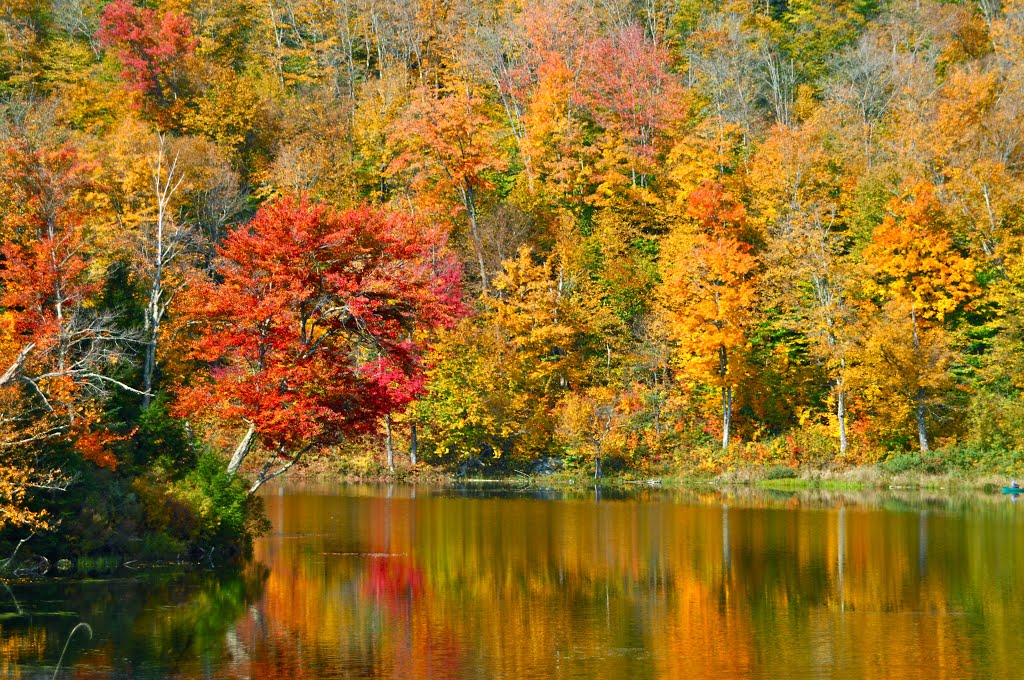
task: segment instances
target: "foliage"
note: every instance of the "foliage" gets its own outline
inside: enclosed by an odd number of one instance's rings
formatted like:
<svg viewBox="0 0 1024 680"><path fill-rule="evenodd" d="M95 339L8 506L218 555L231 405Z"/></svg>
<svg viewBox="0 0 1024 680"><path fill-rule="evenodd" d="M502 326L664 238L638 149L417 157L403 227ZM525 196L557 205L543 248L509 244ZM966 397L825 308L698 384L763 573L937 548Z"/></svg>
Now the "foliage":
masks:
<svg viewBox="0 0 1024 680"><path fill-rule="evenodd" d="M178 105L177 101L184 93L183 62L193 55L195 47L190 20L187 16L173 11L165 11L160 15L152 9L135 7L131 0L115 0L105 6L100 19L100 27L96 35L103 46L115 48L117 57L122 66L121 77L130 89L143 95L148 106L161 112Z"/></svg>
<svg viewBox="0 0 1024 680"><path fill-rule="evenodd" d="M161 394L161 398L154 402L139 415L133 441L132 462L142 470L152 466L171 478L177 478L194 469L197 462L197 450L184 421L171 416L167 396Z"/></svg>

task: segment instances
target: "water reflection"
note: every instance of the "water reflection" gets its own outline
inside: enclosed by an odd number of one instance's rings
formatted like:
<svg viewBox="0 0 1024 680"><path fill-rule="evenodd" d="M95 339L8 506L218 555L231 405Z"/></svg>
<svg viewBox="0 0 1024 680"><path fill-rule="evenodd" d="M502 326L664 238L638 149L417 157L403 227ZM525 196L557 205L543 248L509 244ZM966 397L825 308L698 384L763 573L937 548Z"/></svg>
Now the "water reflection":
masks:
<svg viewBox="0 0 1024 680"><path fill-rule="evenodd" d="M12 582L2 592L9 595L8 603L0 604L0 677L52 678L63 648L68 645L59 677L205 677L210 669L220 667L238 648L232 644L232 630L248 605L258 601L267 575L266 566L255 564L243 571L189 573L165 570L125 578L96 580L68 580L58 579ZM69 635L79 622L87 623L93 632L92 638L81 632L69 639Z"/></svg>
<svg viewBox="0 0 1024 680"><path fill-rule="evenodd" d="M101 635L72 661L78 675L121 677L611 678L864 677L915 678L1008 677L1014 670L1021 624L1022 521L1015 505L998 498L946 498L940 495L781 494L745 490L668 493L652 490L597 496L586 491L445 489L294 484L269 490L265 502L275 533L258 542L254 568L234 580L208 575L191 584L76 584L82 592L46 594L21 583L11 587L31 617L0 618L3 651L0 675L53 665L66 632L79 619L125 631Z"/></svg>
<svg viewBox="0 0 1024 680"><path fill-rule="evenodd" d="M302 546L267 540L258 554L272 569L263 606L278 638L314 641L319 653L315 663L297 663L291 670L300 677L357 675L355 667L374 677L621 677L800 677L824 673L833 677L964 677L987 671L999 676L1011 668L1016 626L1024 622L1010 602L1020 594L1016 572L1024 563L1017 516L1010 505L987 501L887 495L712 493L672 496L651 492L615 500L579 493L555 502L556 492L453 490L432 493L356 488L339 498L316 486L276 498L275 511L313 536ZM383 577L381 561L394 563Z"/></svg>

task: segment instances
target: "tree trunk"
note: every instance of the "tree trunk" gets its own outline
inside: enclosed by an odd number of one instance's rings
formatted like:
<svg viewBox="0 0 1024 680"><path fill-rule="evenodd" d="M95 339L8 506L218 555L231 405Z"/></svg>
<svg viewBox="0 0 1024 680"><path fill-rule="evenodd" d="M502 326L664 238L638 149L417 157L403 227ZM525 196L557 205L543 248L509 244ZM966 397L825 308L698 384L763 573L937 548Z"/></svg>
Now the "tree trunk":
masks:
<svg viewBox="0 0 1024 680"><path fill-rule="evenodd" d="M144 252L152 248L152 260L146 264L152 267L152 279L145 313L144 328L147 335L143 371L143 388L142 407L146 408L151 404L156 364L157 348L161 323L169 301L163 286L163 273L176 256L182 234L175 225L170 214L172 198L184 179L184 175L177 171L178 155L166 167L166 180L163 176L167 149L167 138L160 133L156 163L153 167L153 187L157 211L153 243L144 248Z"/></svg>
<svg viewBox="0 0 1024 680"><path fill-rule="evenodd" d="M466 185L464 190L465 204L469 219L470 230L481 278L482 291L486 294L488 289L488 283L482 241L479 232L475 199L475 193L472 185Z"/></svg>
<svg viewBox="0 0 1024 680"><path fill-rule="evenodd" d="M410 463L413 467L417 465L418 444L417 433L417 426L414 421L410 426Z"/></svg>
<svg viewBox="0 0 1024 680"><path fill-rule="evenodd" d="M162 304L163 292L162 287L163 253L163 204L161 201L157 227L156 258L154 265L153 280L145 313L144 328L146 335L146 340L143 363L143 386L142 409L148 408L151 402L154 378L159 331L163 313Z"/></svg>
<svg viewBox="0 0 1024 680"><path fill-rule="evenodd" d="M279 80L280 86L284 87L285 83L283 75L283 59L282 55L283 47L281 32L279 29L273 4L273 0L269 0L268 3L270 19L276 46L273 57L275 67Z"/></svg>
<svg viewBox="0 0 1024 680"><path fill-rule="evenodd" d="M722 386L722 392L723 414L723 426L722 449L724 453L728 448L730 435L733 397L732 399L732 389L728 386Z"/></svg>
<svg viewBox="0 0 1024 680"><path fill-rule="evenodd" d="M143 389L142 408L145 409L149 407L152 397L153 380L155 369L155 361L157 346L157 340L155 330L146 345L145 350L143 373Z"/></svg>
<svg viewBox="0 0 1024 680"><path fill-rule="evenodd" d="M601 449L600 445L598 445L595 452L595 473L594 477L596 481L602 478L602 460Z"/></svg>
<svg viewBox="0 0 1024 680"><path fill-rule="evenodd" d="M247 495L253 495L263 484L272 479L285 473L301 459L304 454L310 447L308 446L299 451L283 465L278 469L272 472L271 469L275 461L279 458L284 456L283 447L279 447L276 451L270 454L267 461L249 490Z"/></svg>
<svg viewBox="0 0 1024 680"><path fill-rule="evenodd" d="M25 361L28 355L35 346L35 343L28 343L19 353L12 364L0 377L0 387L2 387L15 378Z"/></svg>
<svg viewBox="0 0 1024 680"><path fill-rule="evenodd" d="M839 428L840 442L840 456L845 457L847 452L848 444L845 418L846 412L845 395L845 391L842 379L837 379L837 416Z"/></svg>
<svg viewBox="0 0 1024 680"><path fill-rule="evenodd" d="M729 442L731 424L732 408L732 389L726 382L728 371L728 351L724 346L720 346L719 351L719 375L722 381L721 394L722 400L723 422L722 448L723 452L727 450Z"/></svg>
<svg viewBox="0 0 1024 680"><path fill-rule="evenodd" d="M925 388L919 387L917 392L916 401L916 416L918 433L919 439L920 451L923 455L929 452L929 444L926 430L925 411Z"/></svg>
<svg viewBox="0 0 1024 680"><path fill-rule="evenodd" d="M915 396L916 404L916 417L920 449L921 454L927 454L929 450L928 436L926 430L925 409L926 391L924 387L919 385ZM912 305L911 310L913 337L913 346L916 354L920 352L920 340L918 332L918 327L916 319L916 311Z"/></svg>
<svg viewBox="0 0 1024 680"><path fill-rule="evenodd" d="M385 416L385 434L386 432L385 442L387 457L388 467L391 473L395 472L394 460L394 455L391 426L391 419L390 414Z"/></svg>
<svg viewBox="0 0 1024 680"><path fill-rule="evenodd" d="M227 467L227 471L230 475L234 475L250 451L255 440L256 436L256 430L254 425L250 423L246 432L241 439L235 449Z"/></svg>

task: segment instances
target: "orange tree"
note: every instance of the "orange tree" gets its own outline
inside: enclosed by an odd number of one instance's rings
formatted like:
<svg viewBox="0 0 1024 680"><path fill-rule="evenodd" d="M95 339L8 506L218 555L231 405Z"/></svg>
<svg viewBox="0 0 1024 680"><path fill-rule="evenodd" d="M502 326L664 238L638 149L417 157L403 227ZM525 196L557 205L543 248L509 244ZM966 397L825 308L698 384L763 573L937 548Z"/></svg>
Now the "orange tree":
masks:
<svg viewBox="0 0 1024 680"><path fill-rule="evenodd" d="M935 389L947 382L950 359L946 323L948 316L961 309L978 295L975 262L957 250L949 233L945 216L930 184L920 181L889 203L887 215L874 231L870 242L864 251L865 277L863 288L870 301L863 309L865 319L862 364L863 381L876 392L887 380L892 384L880 391L913 407L921 453L930 450L925 418Z"/></svg>
<svg viewBox="0 0 1024 680"><path fill-rule="evenodd" d="M442 209L455 207L453 212L464 212L483 291L488 290L488 274L479 214L482 193L494 187L490 176L507 167L495 140L495 126L486 113L484 100L470 93L456 92L444 95L422 87L412 94L412 101L406 115L393 123L390 140L403 150L390 164L388 172L395 175L405 173L409 175L411 188L418 193L419 203L425 206L436 205Z"/></svg>
<svg viewBox="0 0 1024 680"><path fill-rule="evenodd" d="M97 464L112 467L117 465L108 447L110 437L101 422L103 401L111 387L139 392L112 377L112 367L129 354L132 336L118 328L112 315L95 309L100 286L96 265L89 263L97 248L97 219L103 216L93 200L95 190L90 169L73 143L62 141L43 115L32 114L21 121L22 133L4 144L0 164L0 206L3 210L3 241L0 245L0 360L6 380L0 381L0 392L7 392L10 409L4 409L2 420L10 439L0 440L0 447L9 448L64 441Z"/></svg>
<svg viewBox="0 0 1024 680"><path fill-rule="evenodd" d="M719 183L706 183L691 192L685 221L667 237L663 247L663 301L667 310L670 333L678 344L680 361L686 372L698 379L709 383L720 390L722 407L722 449L728 449L733 410L734 388L741 374L740 351L747 343L748 332L753 316L759 264L752 247L745 239L745 211Z"/></svg>

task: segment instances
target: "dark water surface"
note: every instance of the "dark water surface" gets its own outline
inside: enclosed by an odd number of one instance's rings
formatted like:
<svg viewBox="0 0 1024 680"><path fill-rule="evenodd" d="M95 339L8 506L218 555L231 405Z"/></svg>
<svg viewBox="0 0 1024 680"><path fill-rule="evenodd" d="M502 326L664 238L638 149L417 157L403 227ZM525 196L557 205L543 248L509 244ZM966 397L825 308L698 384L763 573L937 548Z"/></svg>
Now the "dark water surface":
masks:
<svg viewBox="0 0 1024 680"><path fill-rule="evenodd" d="M290 483L267 489L264 500L274 531L257 543L254 562L241 572L153 572L111 580L49 580L0 584L0 677L52 678L61 650L69 644L60 677L151 678L632 678L1009 678L1020 674L1024 652L1024 511L1007 498L745 492L644 492L622 496ZM93 638L81 629L68 644L68 634L79 621L91 624Z"/></svg>

